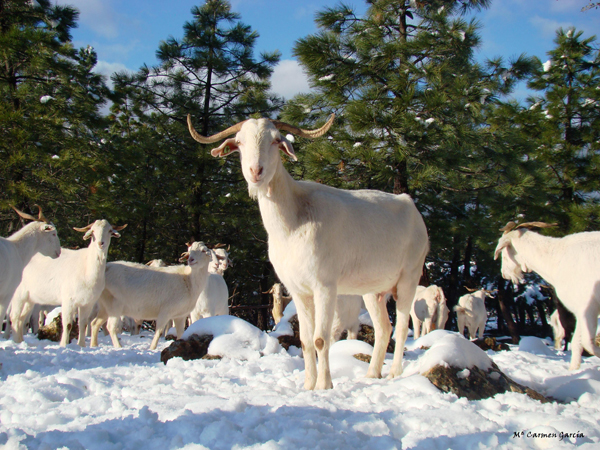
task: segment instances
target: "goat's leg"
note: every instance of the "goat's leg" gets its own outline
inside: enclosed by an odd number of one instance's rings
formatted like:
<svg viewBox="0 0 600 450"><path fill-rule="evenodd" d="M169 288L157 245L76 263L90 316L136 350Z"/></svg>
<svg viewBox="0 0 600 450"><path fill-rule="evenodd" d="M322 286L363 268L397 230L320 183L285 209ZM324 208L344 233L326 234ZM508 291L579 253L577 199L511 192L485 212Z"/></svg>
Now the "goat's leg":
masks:
<svg viewBox="0 0 600 450"><path fill-rule="evenodd" d="M478 329L478 333L479 339L483 339L484 337L484 333L485 327L487 320L487 316L486 318L482 320L482 321L479 325Z"/></svg>
<svg viewBox="0 0 600 450"><path fill-rule="evenodd" d="M33 308L34 305L25 298L15 295L10 306L11 311L10 318L12 325L12 334L14 342L19 343L23 341L24 325L25 320Z"/></svg>
<svg viewBox="0 0 600 450"><path fill-rule="evenodd" d="M581 332L581 325L579 320L577 320L571 343L571 360L569 370L576 370L580 368L582 356L583 349L582 345Z"/></svg>
<svg viewBox="0 0 600 450"><path fill-rule="evenodd" d="M71 301L63 301L62 306L61 314L62 320L62 335L60 343L60 347L66 347L70 342L70 334L72 327L72 323L74 319L75 313L75 308Z"/></svg>
<svg viewBox="0 0 600 450"><path fill-rule="evenodd" d="M329 361L329 351L332 339L331 338L333 321L337 300L337 286L324 286L314 291L315 319L314 342L317 351L318 363L318 371L315 389L330 389L333 387L330 370Z"/></svg>
<svg viewBox="0 0 600 450"><path fill-rule="evenodd" d="M402 374L403 370L403 353L408 331L409 315L413 298L414 298L420 275L422 266L419 266L419 270L413 274L405 273L397 285L396 314L396 330L395 334L396 340L393 360L389 378L393 378Z"/></svg>
<svg viewBox="0 0 600 450"><path fill-rule="evenodd" d="M118 338L118 335L121 330L121 321L120 316L109 316L106 322L106 328L111 338L112 343L115 348L123 348Z"/></svg>
<svg viewBox="0 0 600 450"><path fill-rule="evenodd" d="M185 324L187 317L181 317L183 318L174 319L173 321L176 329L177 339L181 339L182 336L185 329Z"/></svg>
<svg viewBox="0 0 600 450"><path fill-rule="evenodd" d="M411 313L411 315L413 326L413 339L416 339L415 340L420 338L421 334L422 323L421 322L416 315Z"/></svg>
<svg viewBox="0 0 600 450"><path fill-rule="evenodd" d="M581 331L581 344L584 349L591 354L600 357L600 348L595 343L598 319L598 309L593 302L585 311L582 317L578 318L577 323L578 328L581 321L582 324Z"/></svg>
<svg viewBox="0 0 600 450"><path fill-rule="evenodd" d="M164 331L166 327L170 322L170 317L167 317L160 313L156 320L156 325L155 334L151 343L150 350L154 350L157 348L158 342Z"/></svg>
<svg viewBox="0 0 600 450"><path fill-rule="evenodd" d="M314 332L314 322L315 324L313 298L309 296L301 296L292 292L292 296L295 300L298 315L300 339L302 344L303 356L305 364L305 381L304 385L305 389L310 390L314 389L317 381L317 374L316 351L313 340Z"/></svg>
<svg viewBox="0 0 600 450"><path fill-rule="evenodd" d="M78 323L79 327L78 344L81 347L86 347L85 340L87 328L89 324L90 318L94 305L90 305L92 306L80 307L78 310Z"/></svg>
<svg viewBox="0 0 600 450"><path fill-rule="evenodd" d="M98 347L98 336L99 330L109 317L107 312L102 303L100 303L98 312L96 316L91 323L91 338L90 347ZM120 346L114 346L119 348Z"/></svg>
<svg viewBox="0 0 600 450"><path fill-rule="evenodd" d="M378 294L367 294L362 297L372 320L374 328L374 335L375 339L373 353L366 376L370 378L381 378L381 373L392 328L387 310L385 295L380 300Z"/></svg>

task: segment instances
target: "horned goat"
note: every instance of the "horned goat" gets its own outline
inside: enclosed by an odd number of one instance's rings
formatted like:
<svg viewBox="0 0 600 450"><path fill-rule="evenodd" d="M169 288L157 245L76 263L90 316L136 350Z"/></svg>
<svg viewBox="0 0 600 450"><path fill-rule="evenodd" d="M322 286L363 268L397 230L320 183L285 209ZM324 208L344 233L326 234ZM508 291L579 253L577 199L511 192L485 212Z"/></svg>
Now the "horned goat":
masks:
<svg viewBox="0 0 600 450"><path fill-rule="evenodd" d="M442 288L432 284L430 287L418 286L411 308L411 316L413 323L414 339L418 339L421 335L424 335L436 329L444 329L448 317L449 311L446 305L446 300Z"/></svg>
<svg viewBox="0 0 600 450"><path fill-rule="evenodd" d="M156 320L156 331L150 347L151 351L156 349L161 333L171 318L175 321L178 339L183 334L185 322L206 284L208 273L208 265L211 259L211 251L201 242L195 242L189 245L183 259L187 259L187 265L178 265L163 267L152 267L142 264L126 262L111 262L107 264L105 288L99 299L99 313L92 323L92 346L98 346L98 329L109 319L107 326L114 347L122 348L117 336L119 318L124 315L138 320Z"/></svg>
<svg viewBox="0 0 600 450"><path fill-rule="evenodd" d="M107 255L112 237L120 237L119 231L128 225L114 227L106 220L98 220L83 228L73 228L77 231L85 233L82 239L91 240L88 247L76 250L62 249L60 258L54 260L42 255L34 256L23 272L23 278L13 297L12 304L11 318L13 325L13 338L15 342L22 342L24 322L35 304L46 305L60 305L63 330L60 345L64 347L69 344L69 337L75 315L78 314L79 322L78 346L85 347L85 334L91 313L104 287Z"/></svg>
<svg viewBox="0 0 600 450"><path fill-rule="evenodd" d="M518 284L524 280L524 273L534 271L554 287L558 298L576 317L576 325L571 344L571 358L570 369L575 370L580 367L583 348L591 354L600 357L600 349L594 342L598 323L597 319L600 312L600 250L600 232L585 232L572 234L561 238L545 236L531 230L533 228L546 228L554 225L538 222L525 223L518 225L510 221L504 228L495 251L495 258L501 257L501 269L503 278Z"/></svg>
<svg viewBox="0 0 600 450"><path fill-rule="evenodd" d="M0 236L0 328L14 293L21 281L24 268L37 253L53 258L58 258L61 252L60 243L55 226L44 217L41 207L35 204L38 208L38 218L34 217L13 207L16 213L23 219L33 221L6 238ZM10 325L7 319L7 331Z"/></svg>
<svg viewBox="0 0 600 450"><path fill-rule="evenodd" d="M407 334L410 308L428 249L427 231L421 215L408 194L395 195L373 190L342 190L312 182L297 181L285 170L279 152L283 152L293 159L297 160L291 142L278 131L284 130L302 137L316 138L325 134L333 122L333 114L323 127L311 131L268 119L248 119L210 137L203 137L195 131L188 116L189 133L200 143L209 144L235 134L210 152L214 156L225 156L236 151L240 152L242 173L247 182L250 196L257 198L263 222L267 232L269 258L277 274L296 302L305 362L305 389L332 389L329 359L329 350L332 340L332 324L338 294L364 295L366 305L374 324L376 341L367 376L379 378L392 328L384 301L377 301L383 294L392 293L397 302L397 326L399 330L390 377L402 374L403 349Z"/></svg>
<svg viewBox="0 0 600 450"><path fill-rule="evenodd" d="M485 305L485 297L491 297L491 292L485 289L481 289L464 295L459 298L458 305L454 307L457 317L458 333L463 334L466 325L471 339L475 339L478 331L479 339L483 338L485 327L487 320L487 313Z"/></svg>

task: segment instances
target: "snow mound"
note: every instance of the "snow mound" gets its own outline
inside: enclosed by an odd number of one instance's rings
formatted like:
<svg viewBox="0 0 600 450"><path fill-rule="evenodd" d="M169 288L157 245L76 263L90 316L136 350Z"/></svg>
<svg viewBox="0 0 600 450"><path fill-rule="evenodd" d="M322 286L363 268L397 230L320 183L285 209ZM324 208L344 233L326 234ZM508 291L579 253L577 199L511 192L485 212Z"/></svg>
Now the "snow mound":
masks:
<svg viewBox="0 0 600 450"><path fill-rule="evenodd" d="M265 332L245 321L236 317L227 315L201 319L195 322L184 332L182 339L187 339L194 334L201 335L213 335L213 339L208 348L208 354L217 355L228 358L252 361L269 354L279 353L281 348L277 340Z"/></svg>
<svg viewBox="0 0 600 450"><path fill-rule="evenodd" d="M332 378L348 377L350 379L354 379L365 376L367 372L369 364L354 357L354 355L360 353L372 356L373 351L373 347L369 344L365 342L357 340L342 340L334 343L330 348L330 367Z"/></svg>
<svg viewBox="0 0 600 450"><path fill-rule="evenodd" d="M600 395L600 381L592 379L574 379L576 380L571 380L549 391L548 394L551 397L565 402L569 402L577 400L582 400L582 396L596 395L596 396Z"/></svg>
<svg viewBox="0 0 600 450"><path fill-rule="evenodd" d="M493 363L486 353L470 341L457 333L441 330L435 330L410 344L414 349L422 347L430 347L416 362L411 368L410 372L423 374L437 365L462 369L468 369L476 366L484 371L491 369Z"/></svg>
<svg viewBox="0 0 600 450"><path fill-rule="evenodd" d="M547 346L542 339L531 336L526 337L522 337L519 344L519 351L522 351L534 354L541 355L545 355L550 356L555 355L554 351Z"/></svg>
<svg viewBox="0 0 600 450"><path fill-rule="evenodd" d="M285 309L283 313L283 317L270 334L270 336L276 338L280 336L293 336L293 331L292 326L290 322L291 318L297 313L296 307L293 300L292 300Z"/></svg>

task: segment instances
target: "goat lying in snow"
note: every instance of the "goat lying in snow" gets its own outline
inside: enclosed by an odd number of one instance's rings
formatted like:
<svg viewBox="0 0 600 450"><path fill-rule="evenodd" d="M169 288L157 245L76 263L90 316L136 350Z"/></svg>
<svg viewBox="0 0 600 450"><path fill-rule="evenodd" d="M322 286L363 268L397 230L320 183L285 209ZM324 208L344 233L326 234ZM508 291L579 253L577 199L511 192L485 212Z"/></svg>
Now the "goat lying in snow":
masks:
<svg viewBox="0 0 600 450"><path fill-rule="evenodd" d="M73 228L77 231L84 232L83 240L91 239L89 246L78 250L62 249L61 256L55 260L42 255L34 256L23 272L23 278L13 297L12 304L11 318L13 325L13 338L15 342L22 342L24 321L29 316L34 304L49 305L61 305L63 331L60 344L64 348L69 342L69 337L75 315L79 315L79 334L78 345L85 348L85 332L93 309L104 287L105 268L111 237L120 237L119 231L127 226L113 227L107 220L97 220L84 228Z"/></svg>
<svg viewBox="0 0 600 450"><path fill-rule="evenodd" d="M570 369L575 370L580 367L583 349L600 358L600 348L594 344L597 327L597 319L600 312L600 250L600 232L585 232L568 235L562 238L547 237L534 232L530 228L542 228L552 226L541 222L524 223L517 226L513 221L502 229L504 233L500 239L495 251L495 259L501 255L502 265L501 269L503 277L515 283L523 282L523 273L533 271L537 273L555 288L558 298L576 317L576 325L571 347L572 353Z"/></svg>
<svg viewBox="0 0 600 450"><path fill-rule="evenodd" d="M485 325L487 321L487 313L485 305L485 297L491 297L491 292L484 289L479 290L464 295L459 298L458 305L453 308L457 315L458 333L463 334L466 325L471 339L475 339L478 330L479 338L482 339L484 335Z"/></svg>
<svg viewBox="0 0 600 450"><path fill-rule="evenodd" d="M21 281L24 268L28 264L32 257L38 253L53 258L59 257L61 249L55 226L45 218L40 207L36 205L39 211L37 218L12 207L22 219L33 221L7 238L0 237L0 294L0 329L13 295ZM7 319L7 331L10 324Z"/></svg>
<svg viewBox="0 0 600 450"><path fill-rule="evenodd" d="M442 289L434 284L428 287L418 286L411 308L411 316L413 323L414 335L414 339L418 339L422 334L424 335L436 329L444 329L448 317L449 311L446 305L446 300Z"/></svg>
<svg viewBox="0 0 600 450"><path fill-rule="evenodd" d="M237 150L241 153L241 166L251 197L257 198L263 222L268 234L269 257L279 277L296 301L305 363L305 389L327 389L333 387L329 365L329 350L332 340L332 326L338 294L363 295L375 329L375 346L367 376L379 378L392 328L385 303L377 299L390 292L397 301L397 338L393 361L389 377L395 377L402 373L403 350L408 330L409 312L429 246L426 228L421 215L408 195L395 195L373 190L342 190L312 182L295 181L285 169L281 160L280 151L297 160L292 145L278 130L285 130L305 138L316 138L326 133L333 121L333 116L318 130L311 131L268 119L248 119L210 137L203 137L195 131L188 116L189 129L194 139L204 144L214 143L235 133L235 138L227 139L210 153L214 156L225 156Z"/></svg>
<svg viewBox="0 0 600 450"><path fill-rule="evenodd" d="M99 328L108 320L107 327L114 346L119 349L121 345L117 337L119 318L123 316L145 320L156 320L156 331L150 347L151 351L156 349L161 333L171 318L175 321L178 339L183 334L185 322L206 284L211 251L201 242L194 242L188 246L188 251L183 255L189 264L163 267L152 267L142 264L126 262L112 262L107 264L105 288L99 299L99 313L92 323L92 336L91 345L96 347Z"/></svg>
<svg viewBox="0 0 600 450"><path fill-rule="evenodd" d="M363 302L362 296L358 295L338 295L332 328L333 341L338 341L344 331L347 331L347 339L357 339L360 325L359 321L359 317ZM292 300L292 296L283 296L284 289L282 283L275 283L269 291L265 292L273 294L273 303L272 314L276 325L281 321L285 309Z"/></svg>

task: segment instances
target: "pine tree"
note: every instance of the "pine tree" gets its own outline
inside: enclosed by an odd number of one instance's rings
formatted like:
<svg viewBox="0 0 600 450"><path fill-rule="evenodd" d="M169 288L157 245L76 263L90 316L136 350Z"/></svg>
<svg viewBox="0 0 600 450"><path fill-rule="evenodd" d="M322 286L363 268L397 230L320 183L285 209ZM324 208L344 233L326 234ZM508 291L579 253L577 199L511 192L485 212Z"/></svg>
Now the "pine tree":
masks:
<svg viewBox="0 0 600 450"><path fill-rule="evenodd" d="M396 193L410 193L424 217L430 233L431 249L429 259L430 281L444 285L451 303L456 300L464 284L479 285L487 265L494 265L489 252L501 226L490 215L490 205L500 203L509 192L521 194L533 183L513 146L521 136L509 130L491 129L486 120L502 96L511 92L515 84L529 73L532 61L524 55L506 64L501 58L480 65L474 58L474 50L479 44L477 21L466 22L461 14L474 8L486 8L488 1L437 1L432 2L375 0L363 18L344 5L318 13L319 32L300 40L294 50L308 73L317 93L297 97L285 107L286 120L308 123L331 112L339 113L328 144L309 143L302 146L306 167L297 170L297 175L349 188L373 188Z"/></svg>
<svg viewBox="0 0 600 450"><path fill-rule="evenodd" d="M594 46L595 36L583 40L581 31L559 29L555 38L556 48L550 51L548 61L542 64L538 59L536 72L530 82L528 87L542 92L542 96L529 98L531 120L535 121L537 126L534 135L539 146L536 155L546 166L546 181L545 190L548 194L547 206L559 221L563 233L600 229L600 199L598 193L600 134L600 52Z"/></svg>
<svg viewBox="0 0 600 450"><path fill-rule="evenodd" d="M70 41L70 29L76 25L77 13L72 7L52 6L50 1L1 0L0 5L0 46L3 50L0 56L0 178L0 205L4 212L11 203L28 209L33 203L42 204L49 217L75 225L83 226L81 222L89 219L89 208L93 208L98 183L103 164L101 137L102 121L99 111L109 93L101 77L91 72L96 63L96 53L90 48L76 50ZM6 216L12 220L15 214L9 212ZM63 242L68 242L70 236L64 235Z"/></svg>
<svg viewBox="0 0 600 450"><path fill-rule="evenodd" d="M200 146L191 138L187 129L186 116L190 114L196 128L204 135L210 135L251 115L268 116L281 107L283 100L269 93L271 72L279 59L279 53L263 53L256 59L253 50L258 34L240 21L239 15L231 11L229 2L222 0L208 0L201 6L192 8L193 21L185 22L183 39L176 39L171 37L160 44L157 54L160 63L154 67L143 66L135 75L120 74L114 78L117 100L113 108L115 122L112 128L113 158L122 168L111 187L112 191L136 192L138 196L128 196L123 202L130 212L134 226L129 232L135 238L136 260L145 261L161 252L177 256L186 241L192 238L212 244L223 243L231 245L233 259L243 267L229 272L228 284L246 297L255 296L254 302L260 301L260 292L268 290L266 275L270 275L272 270L267 260L266 237L256 205L242 188L243 179L237 160L217 160L210 155L209 146ZM251 272L243 268L253 267Z"/></svg>

